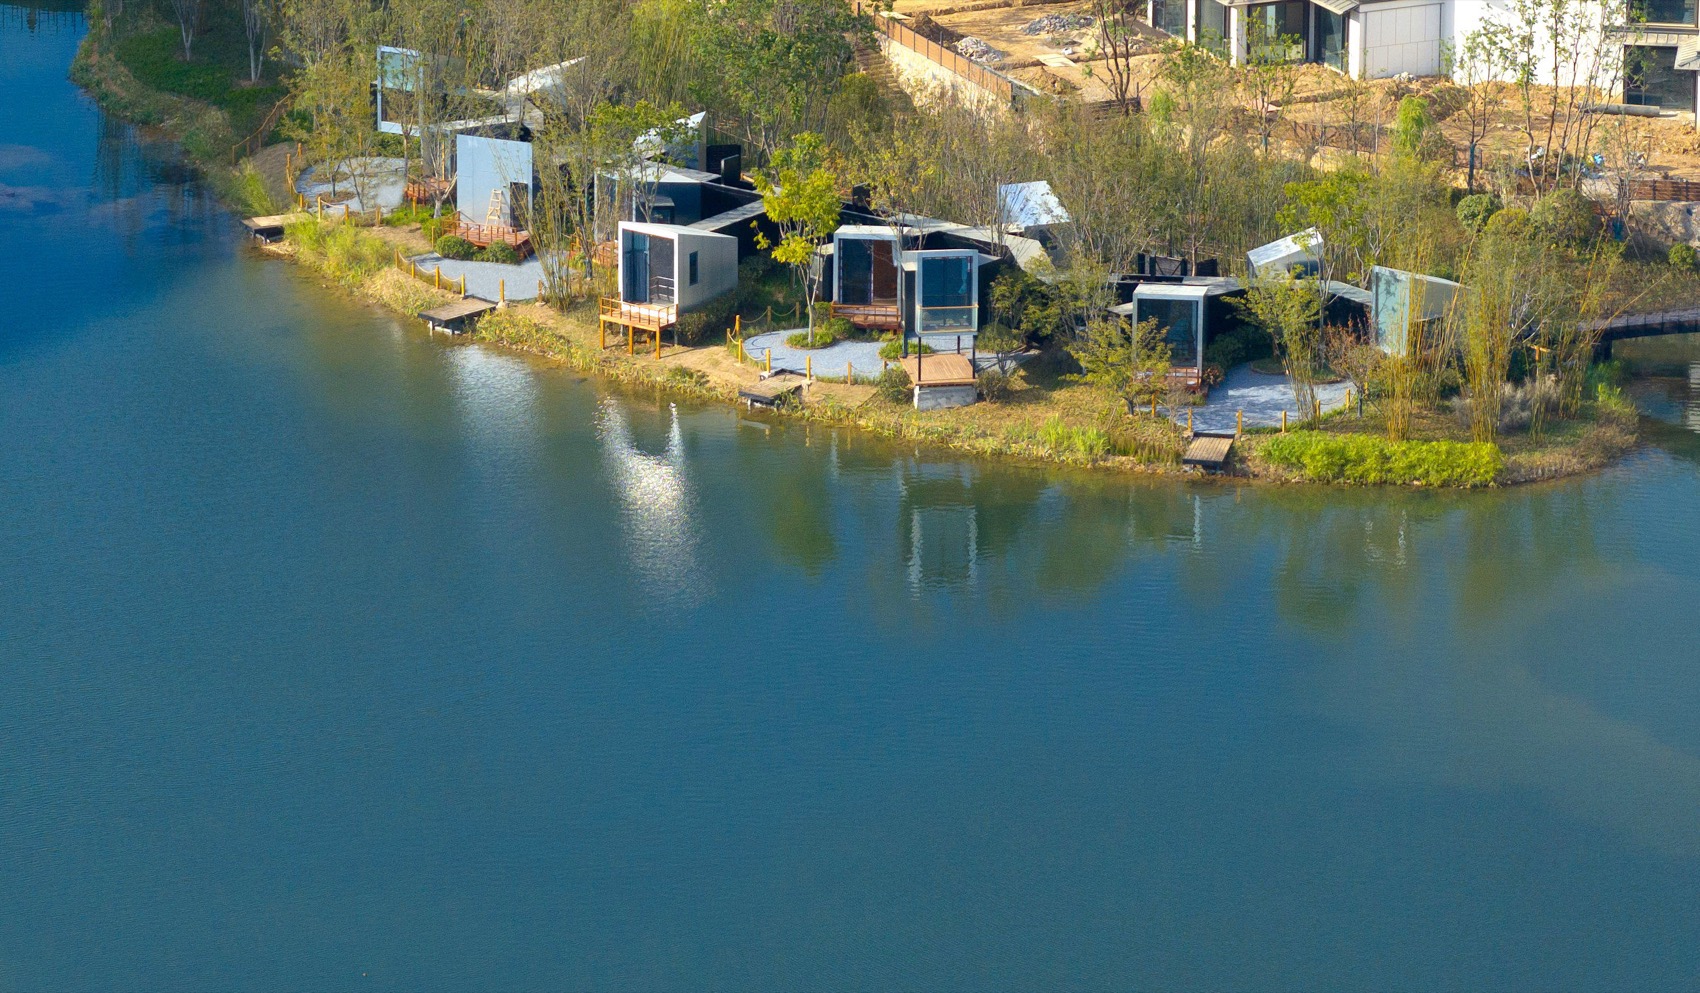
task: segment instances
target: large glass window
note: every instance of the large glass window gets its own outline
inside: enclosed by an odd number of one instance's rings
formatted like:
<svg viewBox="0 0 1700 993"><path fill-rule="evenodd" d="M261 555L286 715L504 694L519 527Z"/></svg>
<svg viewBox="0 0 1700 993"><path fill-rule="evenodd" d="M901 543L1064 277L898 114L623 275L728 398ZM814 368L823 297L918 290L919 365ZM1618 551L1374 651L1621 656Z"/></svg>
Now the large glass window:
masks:
<svg viewBox="0 0 1700 993"><path fill-rule="evenodd" d="M1307 24L1309 3L1305 0L1287 0L1280 2L1248 7L1246 11L1249 56L1253 62L1286 62L1303 61L1306 55L1309 33Z"/></svg>
<svg viewBox="0 0 1700 993"><path fill-rule="evenodd" d="M1633 22L1666 23L1692 25L1696 23L1696 0L1628 0L1629 19Z"/></svg>
<svg viewBox="0 0 1700 993"><path fill-rule="evenodd" d="M1198 313L1201 301L1193 299L1170 299L1137 297L1137 322L1155 319L1171 350L1170 363L1177 367L1196 367L1198 363Z"/></svg>
<svg viewBox="0 0 1700 993"><path fill-rule="evenodd" d="M864 305L872 302L872 261L870 249L871 242L865 239L847 238L839 241L837 245L838 259L838 288L837 301L844 304Z"/></svg>
<svg viewBox="0 0 1700 993"><path fill-rule="evenodd" d="M1625 49L1624 77L1625 103L1646 106L1655 106L1670 110L1694 112L1696 104L1696 76L1694 72L1674 69L1676 49L1665 47L1629 46Z"/></svg>
<svg viewBox="0 0 1700 993"><path fill-rule="evenodd" d="M1225 56L1227 49L1227 40L1229 36L1228 7L1217 0L1198 0L1199 6L1197 44Z"/></svg>
<svg viewBox="0 0 1700 993"><path fill-rule="evenodd" d="M1315 11L1316 27L1314 60L1343 73L1347 71L1345 37L1346 29L1345 16L1317 6Z"/></svg>
<svg viewBox="0 0 1700 993"><path fill-rule="evenodd" d="M964 256L923 257L920 262L920 332L974 329L977 291L974 285L973 258Z"/></svg>
<svg viewBox="0 0 1700 993"><path fill-rule="evenodd" d="M1186 38L1187 0L1151 0L1151 22L1153 26L1176 38Z"/></svg>

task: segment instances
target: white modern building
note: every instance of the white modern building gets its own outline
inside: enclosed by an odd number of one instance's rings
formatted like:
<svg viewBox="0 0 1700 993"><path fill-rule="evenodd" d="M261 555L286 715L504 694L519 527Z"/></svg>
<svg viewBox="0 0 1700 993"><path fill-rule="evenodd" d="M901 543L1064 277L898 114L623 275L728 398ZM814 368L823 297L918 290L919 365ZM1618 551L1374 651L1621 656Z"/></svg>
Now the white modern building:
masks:
<svg viewBox="0 0 1700 993"><path fill-rule="evenodd" d="M1399 75L1430 76L1456 70L1456 58L1472 35L1492 20L1507 24L1515 14L1511 0L1163 0L1144 0L1146 20L1165 33L1218 49L1237 64L1255 59L1320 63L1355 78L1370 79ZM1582 10L1595 13L1608 27L1598 84L1617 93L1624 102L1693 114L1700 80L1700 31L1695 0L1583 0ZM1596 60L1585 56L1581 63L1591 65Z"/></svg>

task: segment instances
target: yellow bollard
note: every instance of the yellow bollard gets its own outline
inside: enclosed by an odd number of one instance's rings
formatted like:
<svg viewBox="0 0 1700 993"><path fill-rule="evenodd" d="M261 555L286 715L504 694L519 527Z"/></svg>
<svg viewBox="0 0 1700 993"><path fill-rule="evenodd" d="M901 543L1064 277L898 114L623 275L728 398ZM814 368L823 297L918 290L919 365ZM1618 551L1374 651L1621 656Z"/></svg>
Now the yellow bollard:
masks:
<svg viewBox="0 0 1700 993"><path fill-rule="evenodd" d="M1243 410L1236 411L1236 438L1243 434Z"/></svg>
<svg viewBox="0 0 1700 993"><path fill-rule="evenodd" d="M812 356L805 356L805 374L808 381L812 383Z"/></svg>
<svg viewBox="0 0 1700 993"><path fill-rule="evenodd" d="M1319 420L1321 413L1320 399L1313 397L1313 420Z"/></svg>
<svg viewBox="0 0 1700 993"><path fill-rule="evenodd" d="M418 278L418 274L416 261L409 259L409 266L410 278L416 279Z"/></svg>
<svg viewBox="0 0 1700 993"><path fill-rule="evenodd" d="M853 363L847 361L846 372L846 384L853 384Z"/></svg>
<svg viewBox="0 0 1700 993"><path fill-rule="evenodd" d="M1287 429L1287 423L1288 417L1287 412L1284 408L1281 413L1281 433L1286 433Z"/></svg>
<svg viewBox="0 0 1700 993"><path fill-rule="evenodd" d="M772 357L771 346L765 354L765 372L772 373Z"/></svg>
<svg viewBox="0 0 1700 993"><path fill-rule="evenodd" d="M537 286L537 298L540 302L545 300L545 296L544 281L539 278Z"/></svg>
<svg viewBox="0 0 1700 993"><path fill-rule="evenodd" d="M439 264L434 271L434 288L440 290L442 287L442 276L440 266Z"/></svg>
<svg viewBox="0 0 1700 993"><path fill-rule="evenodd" d="M1193 410L1189 407L1187 411L1187 430L1189 434L1193 433Z"/></svg>
<svg viewBox="0 0 1700 993"><path fill-rule="evenodd" d="M466 296L466 277L464 274L461 278L460 295L463 300Z"/></svg>
<svg viewBox="0 0 1700 993"><path fill-rule="evenodd" d="M1154 395L1150 402L1150 413L1153 418L1157 415L1157 401Z"/></svg>
<svg viewBox="0 0 1700 993"><path fill-rule="evenodd" d="M747 356L742 338L735 340L738 347L738 360L741 365L747 362Z"/></svg>
<svg viewBox="0 0 1700 993"><path fill-rule="evenodd" d="M500 280L499 281L499 295L498 304L505 304L505 278Z"/></svg>

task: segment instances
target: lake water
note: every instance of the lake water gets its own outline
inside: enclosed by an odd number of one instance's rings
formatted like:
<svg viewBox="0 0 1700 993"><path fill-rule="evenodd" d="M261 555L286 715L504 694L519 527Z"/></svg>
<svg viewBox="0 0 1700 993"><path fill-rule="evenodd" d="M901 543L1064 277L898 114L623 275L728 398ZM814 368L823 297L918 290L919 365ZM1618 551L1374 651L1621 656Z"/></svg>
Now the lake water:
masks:
<svg viewBox="0 0 1700 993"><path fill-rule="evenodd" d="M520 357L431 336L245 248L237 225L169 157L100 115L63 77L82 28L76 17L0 10L0 908L0 988L17 990L1051 988L1675 989L1700 987L1700 423L1687 342L1646 350L1649 447L1601 476L1559 485L1469 495L1185 484L1006 467L611 389Z"/></svg>

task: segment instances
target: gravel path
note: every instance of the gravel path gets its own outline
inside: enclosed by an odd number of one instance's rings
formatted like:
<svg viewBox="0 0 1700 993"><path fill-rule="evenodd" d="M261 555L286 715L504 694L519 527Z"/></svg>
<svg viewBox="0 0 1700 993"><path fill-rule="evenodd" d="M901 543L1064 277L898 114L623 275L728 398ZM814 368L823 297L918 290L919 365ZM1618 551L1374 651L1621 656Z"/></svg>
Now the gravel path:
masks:
<svg viewBox="0 0 1700 993"><path fill-rule="evenodd" d="M1267 375L1256 372L1247 364L1227 371L1223 382L1211 390L1206 405L1193 408L1193 426L1196 431L1231 432L1236 428L1236 413L1243 410L1245 427L1279 426L1283 409L1295 422L1301 415L1294 400L1289 378L1285 375ZM1347 382L1323 384L1316 389L1324 412L1343 406L1349 387Z"/></svg>
<svg viewBox="0 0 1700 993"><path fill-rule="evenodd" d="M535 255L518 265L445 259L433 252L412 258L422 272L429 273L440 265L445 283L453 279L457 285L462 274L466 276L467 295L490 301L497 301L505 281L506 300L515 302L534 300L537 296L538 284L542 277L542 267Z"/></svg>

